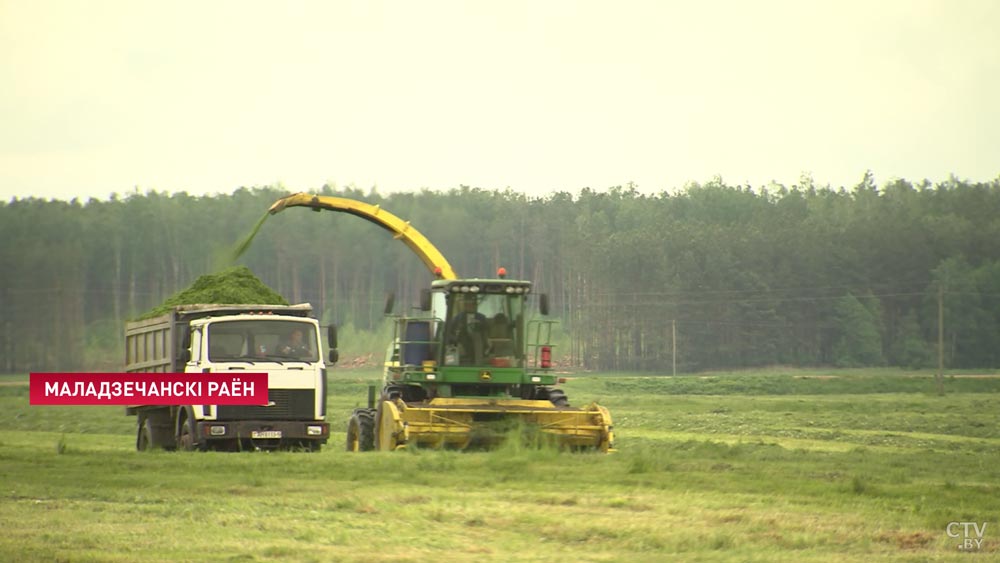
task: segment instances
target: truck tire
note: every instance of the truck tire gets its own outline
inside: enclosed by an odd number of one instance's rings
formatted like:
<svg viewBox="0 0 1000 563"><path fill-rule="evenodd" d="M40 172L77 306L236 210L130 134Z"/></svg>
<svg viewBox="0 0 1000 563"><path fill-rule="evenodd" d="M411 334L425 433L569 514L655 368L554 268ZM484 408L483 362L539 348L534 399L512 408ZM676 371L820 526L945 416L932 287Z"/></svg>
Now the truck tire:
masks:
<svg viewBox="0 0 1000 563"><path fill-rule="evenodd" d="M193 420L189 417L185 416L178 433L177 441L178 449L185 451L193 451L197 449L195 443L196 435Z"/></svg>
<svg viewBox="0 0 1000 563"><path fill-rule="evenodd" d="M169 411L165 408L162 409L148 409L138 415L137 423L136 446L136 451L147 451L156 449L173 450L177 448L175 431Z"/></svg>
<svg viewBox="0 0 1000 563"><path fill-rule="evenodd" d="M375 409L355 409L348 423L346 445L346 450L354 452L371 451L375 449L375 441L374 437L375 425L374 417L375 415Z"/></svg>
<svg viewBox="0 0 1000 563"><path fill-rule="evenodd" d="M150 419L144 419L140 425L138 425L136 447L137 451L150 451L155 449L155 443L153 437L152 425Z"/></svg>

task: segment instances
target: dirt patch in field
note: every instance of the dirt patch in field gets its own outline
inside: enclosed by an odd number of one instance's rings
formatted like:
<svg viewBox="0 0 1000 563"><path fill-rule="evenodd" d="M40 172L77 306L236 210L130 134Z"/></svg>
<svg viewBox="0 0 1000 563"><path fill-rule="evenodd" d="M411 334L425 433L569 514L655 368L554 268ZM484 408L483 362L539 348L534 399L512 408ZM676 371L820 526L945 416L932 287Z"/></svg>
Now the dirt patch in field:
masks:
<svg viewBox="0 0 1000 563"><path fill-rule="evenodd" d="M377 366L379 363L372 352L368 354L350 358L342 358L338 363L338 367L345 368L355 368Z"/></svg>
<svg viewBox="0 0 1000 563"><path fill-rule="evenodd" d="M935 536L927 532L920 531L908 533L906 532L888 531L890 532L883 532L875 536L876 541L884 543L895 544L901 549L921 549L925 547L933 541Z"/></svg>

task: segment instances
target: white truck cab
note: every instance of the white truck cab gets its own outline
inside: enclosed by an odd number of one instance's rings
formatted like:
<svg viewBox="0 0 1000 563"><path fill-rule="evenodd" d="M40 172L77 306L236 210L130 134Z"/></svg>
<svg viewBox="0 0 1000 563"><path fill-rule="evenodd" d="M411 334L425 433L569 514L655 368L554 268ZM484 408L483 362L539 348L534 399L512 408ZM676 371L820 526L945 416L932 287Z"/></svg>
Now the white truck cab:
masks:
<svg viewBox="0 0 1000 563"><path fill-rule="evenodd" d="M223 405L129 406L125 412L137 415L137 450L159 447L170 449L225 449L229 450L295 448L318 450L329 438L329 426L326 420L326 370L318 320L310 317L311 306L304 304L291 306L247 305L180 305L168 314L151 319L129 323L126 328L126 372L240 373L268 373L268 405ZM337 361L335 329L329 331L330 363Z"/></svg>

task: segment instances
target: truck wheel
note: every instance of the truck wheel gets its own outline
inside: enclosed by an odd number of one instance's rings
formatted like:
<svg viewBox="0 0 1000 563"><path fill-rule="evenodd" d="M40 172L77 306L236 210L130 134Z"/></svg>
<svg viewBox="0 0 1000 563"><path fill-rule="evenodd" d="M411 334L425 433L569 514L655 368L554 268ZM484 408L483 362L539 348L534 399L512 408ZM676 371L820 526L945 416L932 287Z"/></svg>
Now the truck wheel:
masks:
<svg viewBox="0 0 1000 563"><path fill-rule="evenodd" d="M347 451L357 452L374 450L374 409L355 409L348 423L346 446Z"/></svg>
<svg viewBox="0 0 1000 563"><path fill-rule="evenodd" d="M136 447L138 451L151 451L155 446L153 439L153 435L151 421L146 419L138 426Z"/></svg>
<svg viewBox="0 0 1000 563"><path fill-rule="evenodd" d="M180 450L187 451L193 451L195 448L195 433L194 428L190 419L185 419L181 427L177 442Z"/></svg>

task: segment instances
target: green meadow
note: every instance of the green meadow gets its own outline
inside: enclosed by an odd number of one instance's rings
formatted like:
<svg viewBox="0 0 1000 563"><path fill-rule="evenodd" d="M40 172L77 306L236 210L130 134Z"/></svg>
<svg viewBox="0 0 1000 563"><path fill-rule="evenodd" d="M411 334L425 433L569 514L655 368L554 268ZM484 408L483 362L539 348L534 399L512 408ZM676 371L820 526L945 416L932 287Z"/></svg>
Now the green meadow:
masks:
<svg viewBox="0 0 1000 563"><path fill-rule="evenodd" d="M351 454L343 451L344 425L351 409L365 402L365 387L380 377L374 370L331 370L328 412L336 432L321 453L135 452L133 423L121 407L33 407L28 404L27 375L0 377L0 561L667 561L994 561L1000 556L1000 376L960 373L944 378L944 395L938 395L931 373L894 370L776 370L670 376L574 373L563 387L575 405L596 400L612 410L618 451L609 455L527 448L514 439L492 452L411 451ZM966 538L948 536L951 522L987 523L977 549L958 549Z"/></svg>

